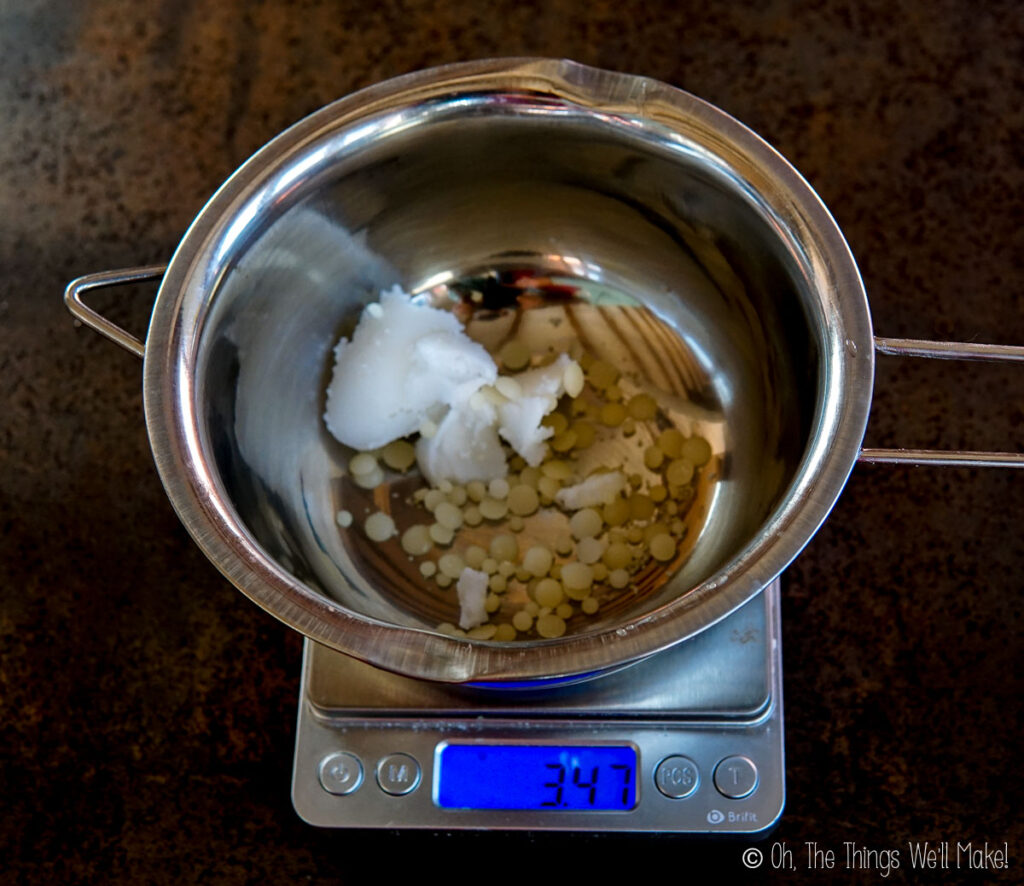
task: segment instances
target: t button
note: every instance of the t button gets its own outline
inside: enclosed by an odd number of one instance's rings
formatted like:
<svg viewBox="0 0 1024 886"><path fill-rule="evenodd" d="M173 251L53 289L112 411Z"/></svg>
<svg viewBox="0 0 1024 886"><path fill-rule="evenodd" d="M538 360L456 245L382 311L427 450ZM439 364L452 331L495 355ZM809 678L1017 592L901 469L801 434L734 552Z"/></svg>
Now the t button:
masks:
<svg viewBox="0 0 1024 886"><path fill-rule="evenodd" d="M417 761L411 756L401 753L394 753L383 758L379 761L376 772L377 781L381 789L388 794L397 796L407 794L413 791L418 787L421 777L421 770Z"/></svg>
<svg viewBox="0 0 1024 886"><path fill-rule="evenodd" d="M731 756L720 761L715 769L713 778L716 789L725 797L732 799L740 799L748 796L753 793L758 784L758 774L755 764L745 756Z"/></svg>

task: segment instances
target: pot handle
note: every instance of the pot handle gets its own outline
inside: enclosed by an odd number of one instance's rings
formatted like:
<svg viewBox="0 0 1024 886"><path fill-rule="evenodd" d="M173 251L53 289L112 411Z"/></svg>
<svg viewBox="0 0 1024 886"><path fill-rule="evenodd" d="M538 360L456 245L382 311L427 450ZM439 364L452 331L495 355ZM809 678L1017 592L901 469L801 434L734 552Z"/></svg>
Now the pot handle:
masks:
<svg viewBox="0 0 1024 886"><path fill-rule="evenodd" d="M889 355L996 362L1024 362L1024 347L1018 346L920 340L875 337L874 344L876 352ZM857 461L875 463L977 467L1003 467L1024 468L1024 453L986 452L957 450L947 451L912 449L861 448Z"/></svg>
<svg viewBox="0 0 1024 886"><path fill-rule="evenodd" d="M82 298L82 294L90 290L157 279L161 279L166 271L166 265L149 266L106 271L85 275L70 282L65 290L64 299L66 305L75 318L140 358L144 357L145 346L142 340L123 329L85 304Z"/></svg>

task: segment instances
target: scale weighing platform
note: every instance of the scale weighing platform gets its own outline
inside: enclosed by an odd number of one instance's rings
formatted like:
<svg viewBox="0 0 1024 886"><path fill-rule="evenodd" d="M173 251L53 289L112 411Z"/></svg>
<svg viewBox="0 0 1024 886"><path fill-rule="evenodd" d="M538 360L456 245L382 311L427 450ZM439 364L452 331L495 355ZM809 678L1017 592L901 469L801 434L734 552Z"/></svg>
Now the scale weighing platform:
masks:
<svg viewBox="0 0 1024 886"><path fill-rule="evenodd" d="M476 690L418 681L384 672L306 639L304 651L292 791L295 810L309 824L326 827L605 831L756 835L774 826L785 805L779 585L777 581L713 627L667 651L601 678L544 691Z"/></svg>

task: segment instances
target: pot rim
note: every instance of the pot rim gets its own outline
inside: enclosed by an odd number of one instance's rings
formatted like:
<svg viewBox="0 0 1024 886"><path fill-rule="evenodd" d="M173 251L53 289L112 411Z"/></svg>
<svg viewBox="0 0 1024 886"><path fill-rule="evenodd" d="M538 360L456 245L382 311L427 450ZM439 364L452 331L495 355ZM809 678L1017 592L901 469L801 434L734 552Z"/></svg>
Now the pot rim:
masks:
<svg viewBox="0 0 1024 886"><path fill-rule="evenodd" d="M234 585L272 615L314 640L387 670L431 681L498 684L554 682L597 674L668 648L724 618L766 586L800 553L830 512L856 462L867 423L873 385L874 349L868 300L854 259L838 226L814 190L786 160L754 132L724 112L689 93L648 78L592 68L567 60L516 58L465 62L414 72L371 86L325 106L278 135L230 176L198 214L176 249L157 294L145 348L143 391L147 428L159 475L179 517L202 550ZM506 644L474 641L386 623L351 612L294 578L266 554L232 507L204 451L195 392L195 371L204 319L231 244L236 243L249 219L273 203L294 178L290 165L320 139L387 111L460 92L497 91L557 99L609 115L649 120L691 139L699 132L712 141L722 161L743 172L744 182L771 204L806 255L822 314L817 342L821 351L821 394L808 448L784 498L756 537L731 562L684 595L625 624L557 639Z"/></svg>

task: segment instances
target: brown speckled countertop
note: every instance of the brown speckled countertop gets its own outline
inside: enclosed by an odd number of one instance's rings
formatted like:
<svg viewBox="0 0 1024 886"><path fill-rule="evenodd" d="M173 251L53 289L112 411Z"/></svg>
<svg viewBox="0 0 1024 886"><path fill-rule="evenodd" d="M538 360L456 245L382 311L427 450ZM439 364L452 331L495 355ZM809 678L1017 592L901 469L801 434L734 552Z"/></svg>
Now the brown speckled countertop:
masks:
<svg viewBox="0 0 1024 886"><path fill-rule="evenodd" d="M84 272L164 261L207 197L251 152L299 117L365 84L435 63L498 55L551 55L652 76L688 89L725 109L766 137L812 182L843 228L862 269L879 334L1023 344L1024 14L1017 2L566 2L356 2L35 0L0 4L0 684L0 879L4 882L359 882L368 864L401 875L437 862L452 870L550 867L580 874L628 865L641 874L663 857L677 876L709 866L746 880L739 847L659 837L596 838L588 835L329 833L306 827L290 808L289 786L301 639L252 605L222 579L186 535L167 502L149 455L141 403L141 363L93 333L75 328L60 299L65 282ZM1008 844L1011 867L988 878L1021 881L1020 608L1024 583L1024 472L858 466L832 515L784 579L783 613L788 804L781 824L761 847L785 840L800 870L777 873L778 882L879 881L879 872L843 869L843 843L903 853L889 882L914 881L905 844L923 840ZM1024 450L1024 380L1019 369L881 358L867 443ZM144 331L153 292L142 289L98 296L97 304L132 330ZM804 870L807 840L837 851L836 871ZM955 871L928 875L936 883L966 878Z"/></svg>

